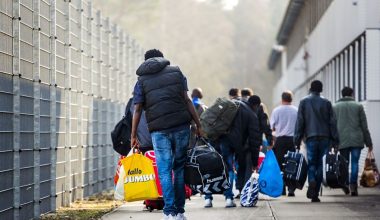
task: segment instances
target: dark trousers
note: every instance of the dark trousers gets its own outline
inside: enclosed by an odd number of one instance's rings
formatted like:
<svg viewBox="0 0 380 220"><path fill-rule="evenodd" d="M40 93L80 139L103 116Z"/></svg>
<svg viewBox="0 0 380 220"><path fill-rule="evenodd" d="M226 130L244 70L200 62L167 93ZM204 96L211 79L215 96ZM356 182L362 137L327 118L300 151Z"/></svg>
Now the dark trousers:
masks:
<svg viewBox="0 0 380 220"><path fill-rule="evenodd" d="M241 192L245 184L250 178L252 174L252 163L251 152L248 150L244 151L235 155L236 158L235 158L238 164L237 174L236 189L237 189Z"/></svg>
<svg viewBox="0 0 380 220"><path fill-rule="evenodd" d="M284 157L288 151L292 151L293 152L295 151L295 147L292 136L279 136L281 137L277 137L274 145L273 150L280 168L281 170L282 172L284 168ZM290 192L294 192L295 189L293 188L289 188L288 186L288 191ZM284 193L286 189L285 188L286 187L284 182L284 191Z"/></svg>

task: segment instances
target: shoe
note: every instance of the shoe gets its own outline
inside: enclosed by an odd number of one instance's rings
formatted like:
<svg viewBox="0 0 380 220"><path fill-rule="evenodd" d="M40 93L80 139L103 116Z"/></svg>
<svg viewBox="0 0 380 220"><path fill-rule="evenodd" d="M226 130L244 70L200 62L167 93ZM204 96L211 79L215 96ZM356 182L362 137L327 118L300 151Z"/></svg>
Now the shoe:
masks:
<svg viewBox="0 0 380 220"><path fill-rule="evenodd" d="M288 192L288 197L295 197L295 193L293 192Z"/></svg>
<svg viewBox="0 0 380 220"><path fill-rule="evenodd" d="M187 219L184 214L185 213L178 213L175 219L178 220L187 220Z"/></svg>
<svg viewBox="0 0 380 220"><path fill-rule="evenodd" d="M235 196L235 199L240 199L241 195L240 192L239 194Z"/></svg>
<svg viewBox="0 0 380 220"><path fill-rule="evenodd" d="M349 188L346 186L345 185L342 189L346 196L347 195L351 192L350 191Z"/></svg>
<svg viewBox="0 0 380 220"><path fill-rule="evenodd" d="M352 196L358 196L358 193L357 186L358 188L357 184L350 184L351 197Z"/></svg>
<svg viewBox="0 0 380 220"><path fill-rule="evenodd" d="M213 207L212 200L210 199L206 199L205 202L204 208L209 208Z"/></svg>
<svg viewBox="0 0 380 220"><path fill-rule="evenodd" d="M229 208L236 207L236 205L233 199L226 199L226 206L224 207Z"/></svg>
<svg viewBox="0 0 380 220"><path fill-rule="evenodd" d="M167 215L164 214L164 217L160 220L176 220L176 216L172 215L171 214Z"/></svg>
<svg viewBox="0 0 380 220"><path fill-rule="evenodd" d="M321 202L319 198L317 197L315 197L311 199L311 202L314 202L312 203L317 202Z"/></svg>
<svg viewBox="0 0 380 220"><path fill-rule="evenodd" d="M311 199L315 197L317 197L316 188L316 182L314 181L312 182L310 182L309 185L307 192L307 198Z"/></svg>

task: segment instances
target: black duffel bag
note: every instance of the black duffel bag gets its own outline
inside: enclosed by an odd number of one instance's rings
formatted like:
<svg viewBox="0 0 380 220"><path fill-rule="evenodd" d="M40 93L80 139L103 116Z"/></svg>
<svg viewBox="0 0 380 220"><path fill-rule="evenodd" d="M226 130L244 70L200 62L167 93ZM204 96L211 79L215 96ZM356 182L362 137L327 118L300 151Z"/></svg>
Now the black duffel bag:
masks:
<svg viewBox="0 0 380 220"><path fill-rule="evenodd" d="M228 178L226 166L221 155L205 140L202 137L201 141L205 142L205 145L197 146L188 151L187 160L185 164L185 183L189 185L192 190L200 193L217 194L222 194L223 192L231 187Z"/></svg>

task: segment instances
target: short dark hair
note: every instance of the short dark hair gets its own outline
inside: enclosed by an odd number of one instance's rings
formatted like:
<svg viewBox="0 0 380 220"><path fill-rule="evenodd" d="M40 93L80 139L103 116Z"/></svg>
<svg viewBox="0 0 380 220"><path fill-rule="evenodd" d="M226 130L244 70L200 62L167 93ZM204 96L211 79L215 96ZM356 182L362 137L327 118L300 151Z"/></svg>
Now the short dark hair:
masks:
<svg viewBox="0 0 380 220"><path fill-rule="evenodd" d="M290 102L288 103L292 102L293 96L291 92L289 91L285 91L283 92L281 98L282 96L282 101L286 102Z"/></svg>
<svg viewBox="0 0 380 220"><path fill-rule="evenodd" d="M248 88L245 88L241 90L241 95L244 96L252 96L253 94L253 93L252 89Z"/></svg>
<svg viewBox="0 0 380 220"><path fill-rule="evenodd" d="M200 99L204 98L203 97L202 90L201 88L194 88L191 95L192 98L196 97Z"/></svg>
<svg viewBox="0 0 380 220"><path fill-rule="evenodd" d="M344 87L341 91L342 97L351 96L353 96L354 90L352 88L348 87Z"/></svg>
<svg viewBox="0 0 380 220"><path fill-rule="evenodd" d="M248 103L252 106L256 106L261 104L261 100L259 96L255 95L251 96L248 100Z"/></svg>
<svg viewBox="0 0 380 220"><path fill-rule="evenodd" d="M321 81L317 80L315 80L311 82L310 92L314 92L321 93L323 89L323 85Z"/></svg>
<svg viewBox="0 0 380 220"><path fill-rule="evenodd" d="M236 96L240 96L240 90L237 88L231 88L229 91L229 96L236 97Z"/></svg>
<svg viewBox="0 0 380 220"><path fill-rule="evenodd" d="M160 50L156 49L149 49L151 50L146 51L145 55L143 56L145 56L145 60L147 60L151 58L158 57L164 57L162 52Z"/></svg>

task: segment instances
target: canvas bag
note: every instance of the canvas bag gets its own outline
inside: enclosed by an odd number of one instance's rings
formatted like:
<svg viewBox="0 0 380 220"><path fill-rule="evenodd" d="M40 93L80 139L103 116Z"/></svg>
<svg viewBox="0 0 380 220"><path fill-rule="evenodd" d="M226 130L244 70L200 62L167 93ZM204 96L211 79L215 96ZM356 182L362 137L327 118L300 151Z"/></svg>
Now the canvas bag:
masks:
<svg viewBox="0 0 380 220"><path fill-rule="evenodd" d="M202 129L205 133L207 138L215 140L220 136L226 133L231 125L234 119L239 107L239 103L230 100L226 98L217 98L214 104L207 109L202 113L200 117L200 121Z"/></svg>
<svg viewBox="0 0 380 220"><path fill-rule="evenodd" d="M380 180L380 176L379 171L376 164L374 155L372 151L369 151L367 155L363 172L361 176L360 183L363 187L373 187L379 184Z"/></svg>
<svg viewBox="0 0 380 220"><path fill-rule="evenodd" d="M269 150L267 153L265 158L259 170L259 180L258 178L260 192L271 197L278 197L282 195L283 187L283 179L280 168L278 164L275 156L273 152L273 150Z"/></svg>
<svg viewBox="0 0 380 220"><path fill-rule="evenodd" d="M140 153L135 153L135 151L132 155L125 158L121 160L121 165L119 173L119 177L118 181L116 185L115 194L116 199L123 199L128 202L135 201L146 200L151 199L151 200L160 198L159 196L155 180L155 173L153 167L152 161L144 156Z"/></svg>

